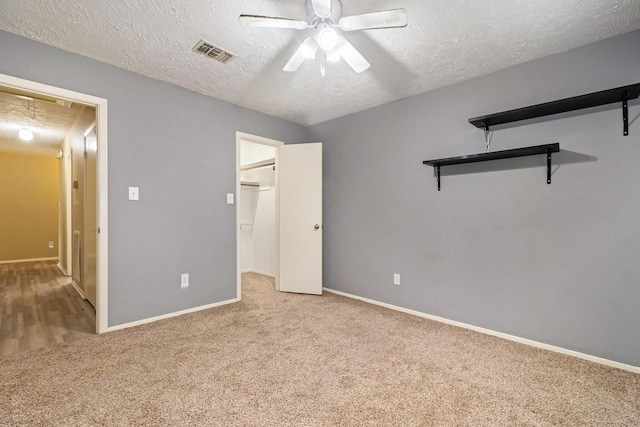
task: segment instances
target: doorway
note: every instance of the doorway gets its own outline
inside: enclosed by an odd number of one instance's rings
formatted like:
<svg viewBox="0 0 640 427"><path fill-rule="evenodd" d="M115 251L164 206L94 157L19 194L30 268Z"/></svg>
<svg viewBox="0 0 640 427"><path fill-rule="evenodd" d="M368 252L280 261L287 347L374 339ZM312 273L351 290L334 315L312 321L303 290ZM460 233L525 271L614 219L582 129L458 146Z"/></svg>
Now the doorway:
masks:
<svg viewBox="0 0 640 427"><path fill-rule="evenodd" d="M241 160L240 185L241 189L238 199L238 209L240 213L241 253L241 265L242 273L252 272L261 275L275 278L276 268L275 197L275 147L243 141L241 145Z"/></svg>
<svg viewBox="0 0 640 427"><path fill-rule="evenodd" d="M283 142L240 133L237 136L237 183L236 187L237 203L237 217L238 299L241 295L241 274L250 272L275 278L276 290L278 286L277 273L277 228L276 217L277 183L277 149Z"/></svg>
<svg viewBox="0 0 640 427"><path fill-rule="evenodd" d="M248 260L254 262L249 257L256 253L253 247L248 248L246 243L251 238L251 245L255 244L253 233L258 209L267 205L259 205L261 196L263 201L272 200L275 207L274 228L272 234L275 238L275 252L272 242L268 246L275 262L275 289L284 292L321 295L323 290L322 273L322 143L285 144L279 141L236 132L236 192L238 196L236 214L237 256L237 298L241 299L242 271L250 269ZM267 189L273 193L263 195L262 191ZM274 167L276 171L273 175L268 171ZM258 253L261 258L265 253Z"/></svg>
<svg viewBox="0 0 640 427"><path fill-rule="evenodd" d="M95 265L95 291L96 329L97 333L107 332L108 326L107 274L108 270L108 226L107 215L108 211L107 184L107 100L89 95L10 76L0 74L0 85L16 91L33 93L34 97L52 98L67 102L87 106L95 109L95 139L91 141L91 134L87 133L84 137L89 136L89 143L95 145L95 201L93 207L96 214L95 228L96 238ZM61 230L66 229L60 241L68 237L69 245L59 245L59 249L65 246L58 254L60 259L67 258L72 255L71 251L72 241L71 222L69 218L72 208L70 201L66 203L60 203L60 209L66 211L61 216ZM61 157L63 168L70 167L65 161L70 161L70 153L61 152ZM73 185L70 179L68 189Z"/></svg>

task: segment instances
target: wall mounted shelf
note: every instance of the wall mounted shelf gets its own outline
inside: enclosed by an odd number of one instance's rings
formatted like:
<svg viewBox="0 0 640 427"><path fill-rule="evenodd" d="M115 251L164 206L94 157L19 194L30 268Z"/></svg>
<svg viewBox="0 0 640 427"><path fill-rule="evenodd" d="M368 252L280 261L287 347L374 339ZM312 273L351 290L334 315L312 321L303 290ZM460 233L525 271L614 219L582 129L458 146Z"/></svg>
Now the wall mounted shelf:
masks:
<svg viewBox="0 0 640 427"><path fill-rule="evenodd" d="M485 138L489 149L491 137L490 127L525 120L584 109L618 102L622 102L623 118L623 133L625 137L629 134L628 101L640 97L640 83L625 86L531 106L468 119L470 123L477 127L485 130ZM550 144L507 150L468 155L432 160L426 160L422 163L434 166L438 184L438 192L441 188L440 181L440 166L495 160L526 156L547 154L547 183L551 184L551 153L560 151L559 143Z"/></svg>
<svg viewBox="0 0 640 427"><path fill-rule="evenodd" d="M440 167L444 166L495 160L543 154L547 154L547 183L551 184L551 153L560 151L559 143L552 143L543 145L520 148L500 151L467 155L431 160L426 160L422 163L433 166L436 174L439 192L441 188L440 181Z"/></svg>
<svg viewBox="0 0 640 427"><path fill-rule="evenodd" d="M572 111L618 102L622 102L623 112L623 135L628 136L628 100L635 99L640 96L640 83L632 85L625 86L598 92L526 107L502 112L468 119L470 123L479 128L487 130L492 126Z"/></svg>

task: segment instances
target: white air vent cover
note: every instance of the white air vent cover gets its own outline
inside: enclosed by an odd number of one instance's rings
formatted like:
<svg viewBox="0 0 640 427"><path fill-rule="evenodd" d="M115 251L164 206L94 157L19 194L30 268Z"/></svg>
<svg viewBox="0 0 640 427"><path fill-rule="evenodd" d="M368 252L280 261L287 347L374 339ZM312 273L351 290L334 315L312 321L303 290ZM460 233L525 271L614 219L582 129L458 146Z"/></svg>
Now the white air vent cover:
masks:
<svg viewBox="0 0 640 427"><path fill-rule="evenodd" d="M235 57L235 55L220 48L210 43L203 40L201 40L194 46L193 51L200 54L210 57L223 63L226 63L230 60Z"/></svg>

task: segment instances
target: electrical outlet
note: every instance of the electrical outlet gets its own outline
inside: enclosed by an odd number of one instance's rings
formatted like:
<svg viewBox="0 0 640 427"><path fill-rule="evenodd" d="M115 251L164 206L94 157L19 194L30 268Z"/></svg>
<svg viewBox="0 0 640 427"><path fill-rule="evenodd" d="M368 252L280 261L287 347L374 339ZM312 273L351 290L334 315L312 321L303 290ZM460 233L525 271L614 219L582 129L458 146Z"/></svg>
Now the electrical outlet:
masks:
<svg viewBox="0 0 640 427"><path fill-rule="evenodd" d="M48 244L48 248L54 248L54 241L49 241Z"/></svg>
<svg viewBox="0 0 640 427"><path fill-rule="evenodd" d="M234 193L227 193L227 204L232 205L234 204Z"/></svg>
<svg viewBox="0 0 640 427"><path fill-rule="evenodd" d="M393 276L393 281L394 285L399 286L400 284L400 274L395 273Z"/></svg>
<svg viewBox="0 0 640 427"><path fill-rule="evenodd" d="M181 288L183 288L184 289L189 287L189 274L187 273L183 273L185 274L181 274Z"/></svg>

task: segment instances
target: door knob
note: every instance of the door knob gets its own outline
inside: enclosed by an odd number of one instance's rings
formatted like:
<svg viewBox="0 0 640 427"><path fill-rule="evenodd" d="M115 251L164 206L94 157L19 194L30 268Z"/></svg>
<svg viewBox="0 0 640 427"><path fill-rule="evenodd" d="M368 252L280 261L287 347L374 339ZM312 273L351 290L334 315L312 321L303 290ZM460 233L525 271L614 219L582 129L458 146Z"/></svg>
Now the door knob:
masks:
<svg viewBox="0 0 640 427"><path fill-rule="evenodd" d="M320 228L319 224L315 224L314 229L315 231L316 229L316 231L320 229Z"/></svg>

